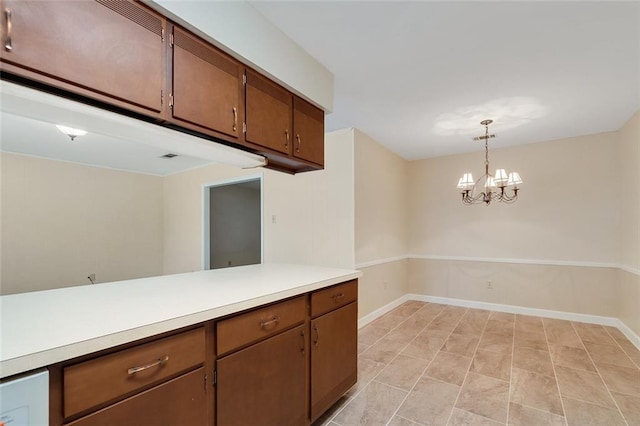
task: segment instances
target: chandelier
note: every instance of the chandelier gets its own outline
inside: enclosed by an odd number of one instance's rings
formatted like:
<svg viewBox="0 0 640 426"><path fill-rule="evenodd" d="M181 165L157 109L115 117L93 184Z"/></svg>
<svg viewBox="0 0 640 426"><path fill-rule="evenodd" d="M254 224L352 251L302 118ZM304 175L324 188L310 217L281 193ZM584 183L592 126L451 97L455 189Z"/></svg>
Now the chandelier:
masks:
<svg viewBox="0 0 640 426"><path fill-rule="evenodd" d="M485 135L474 138L474 140L485 140L485 170L484 175L475 182L471 173L464 173L458 182L457 188L462 190L461 194L463 203L468 205L484 203L488 206L493 200L510 204L517 200L519 189L517 185L523 183L518 172L512 172L507 175L505 169L497 169L494 176L489 173L488 145L488 140L495 137L495 134L489 134L488 127L494 120L487 119L479 123L485 127ZM511 194L507 193L510 188Z"/></svg>

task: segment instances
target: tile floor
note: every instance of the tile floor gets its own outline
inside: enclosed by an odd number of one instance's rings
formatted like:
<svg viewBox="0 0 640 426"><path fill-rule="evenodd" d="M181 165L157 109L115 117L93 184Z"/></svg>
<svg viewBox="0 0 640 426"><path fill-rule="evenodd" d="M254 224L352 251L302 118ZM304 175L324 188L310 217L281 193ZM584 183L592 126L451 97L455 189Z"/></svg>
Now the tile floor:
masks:
<svg viewBox="0 0 640 426"><path fill-rule="evenodd" d="M363 328L359 333L359 366L358 383L314 425L403 425L572 425L587 426L640 425L640 351L616 328L597 325L413 301L409 301Z"/></svg>

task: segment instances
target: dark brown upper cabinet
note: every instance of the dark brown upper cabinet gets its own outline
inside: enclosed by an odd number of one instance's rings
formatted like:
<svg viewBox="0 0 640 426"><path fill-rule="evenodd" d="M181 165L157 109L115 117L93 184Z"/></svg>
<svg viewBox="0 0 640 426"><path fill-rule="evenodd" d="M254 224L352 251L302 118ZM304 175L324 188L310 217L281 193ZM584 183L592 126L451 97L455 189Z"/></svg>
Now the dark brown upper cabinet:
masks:
<svg viewBox="0 0 640 426"><path fill-rule="evenodd" d="M245 139L247 143L270 149L288 155L291 151L291 141L293 137L292 120L292 97L291 93L254 72L247 69L245 90L246 102L246 130Z"/></svg>
<svg viewBox="0 0 640 426"><path fill-rule="evenodd" d="M187 128L227 140L237 140L242 134L244 117L243 92L243 79L244 67L240 63L204 41L177 26L173 26L170 45L172 57L171 97L171 112L169 120Z"/></svg>
<svg viewBox="0 0 640 426"><path fill-rule="evenodd" d="M322 166L324 165L324 112L307 102L294 95L293 106L294 106L293 119L294 138L293 155L298 158Z"/></svg>
<svg viewBox="0 0 640 426"><path fill-rule="evenodd" d="M163 91L165 84L165 38L166 18L143 5L127 1L98 0L94 1L36 1L2 0L0 4L2 30L0 52L0 68L2 72L21 77L152 117L160 117L163 111Z"/></svg>

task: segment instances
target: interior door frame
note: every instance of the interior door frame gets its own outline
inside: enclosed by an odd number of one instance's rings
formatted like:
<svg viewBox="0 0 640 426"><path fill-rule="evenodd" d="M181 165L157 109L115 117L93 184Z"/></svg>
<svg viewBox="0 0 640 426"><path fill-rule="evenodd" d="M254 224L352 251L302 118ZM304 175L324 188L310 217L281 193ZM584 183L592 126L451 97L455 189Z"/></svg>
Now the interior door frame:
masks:
<svg viewBox="0 0 640 426"><path fill-rule="evenodd" d="M260 264L264 263L264 173L255 174L230 178L203 184L202 187L202 241L202 270L210 270L210 189L213 187L225 186L237 184L255 180L259 180L260 184L260 240Z"/></svg>

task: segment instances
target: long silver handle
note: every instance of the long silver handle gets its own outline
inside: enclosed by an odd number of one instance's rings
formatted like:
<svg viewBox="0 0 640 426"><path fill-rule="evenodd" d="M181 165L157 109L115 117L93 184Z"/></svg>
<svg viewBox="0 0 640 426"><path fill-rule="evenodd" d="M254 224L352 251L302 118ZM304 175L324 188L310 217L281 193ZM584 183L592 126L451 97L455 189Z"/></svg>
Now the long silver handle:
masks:
<svg viewBox="0 0 640 426"><path fill-rule="evenodd" d="M280 319L278 316L274 316L269 320L262 320L260 323L260 327L264 329L265 328L270 325L278 323Z"/></svg>
<svg viewBox="0 0 640 426"><path fill-rule="evenodd" d="M235 107L233 107L234 122L233 123L233 131L235 132L237 129L237 123L238 119L237 108Z"/></svg>
<svg viewBox="0 0 640 426"><path fill-rule="evenodd" d="M12 13L11 9L7 8L4 10L7 24L7 30L5 42L5 50L7 51L11 51L12 49Z"/></svg>
<svg viewBox="0 0 640 426"><path fill-rule="evenodd" d="M299 134L296 134L296 138L297 144L296 152L300 152L301 143L301 139Z"/></svg>
<svg viewBox="0 0 640 426"><path fill-rule="evenodd" d="M284 146L287 151L289 147L289 141L290 139L288 129L285 129L285 142Z"/></svg>
<svg viewBox="0 0 640 426"><path fill-rule="evenodd" d="M314 341L314 345L317 346L318 346L319 336L319 330L317 325L313 325L315 326L313 327L316 334L316 337Z"/></svg>
<svg viewBox="0 0 640 426"><path fill-rule="evenodd" d="M161 365L169 361L169 357L170 356L166 355L162 357L157 359L156 361L146 365L142 366L134 367L130 368L127 370L127 374L130 375Z"/></svg>

